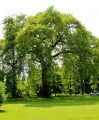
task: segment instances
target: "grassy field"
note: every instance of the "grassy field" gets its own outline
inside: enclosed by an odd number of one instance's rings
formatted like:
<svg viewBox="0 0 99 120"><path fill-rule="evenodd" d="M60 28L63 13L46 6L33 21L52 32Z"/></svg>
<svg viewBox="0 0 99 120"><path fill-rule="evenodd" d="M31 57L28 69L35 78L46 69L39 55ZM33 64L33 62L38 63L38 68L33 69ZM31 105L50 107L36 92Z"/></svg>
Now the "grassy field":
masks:
<svg viewBox="0 0 99 120"><path fill-rule="evenodd" d="M22 99L19 99L15 100L15 99L7 101L3 106L0 106L0 120L99 120L99 97L97 96L74 96L72 97L55 97L47 99L41 98Z"/></svg>

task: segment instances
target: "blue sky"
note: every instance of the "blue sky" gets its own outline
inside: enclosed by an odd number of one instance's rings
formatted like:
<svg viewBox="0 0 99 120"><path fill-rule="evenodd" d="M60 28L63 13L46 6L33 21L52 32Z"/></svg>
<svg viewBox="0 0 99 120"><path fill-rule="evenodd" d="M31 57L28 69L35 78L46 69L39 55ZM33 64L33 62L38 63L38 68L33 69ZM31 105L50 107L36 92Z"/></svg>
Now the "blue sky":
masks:
<svg viewBox="0 0 99 120"><path fill-rule="evenodd" d="M52 5L58 10L61 12L65 13L69 13L76 17L79 20L84 24L86 28L90 31L97 37L99 37L99 1L97 0L4 0L0 1L0 38L4 37L3 36L2 31L2 21L6 16L11 15L21 14L21 13L29 15L34 15L38 12L40 11L44 11L46 9L50 6Z"/></svg>

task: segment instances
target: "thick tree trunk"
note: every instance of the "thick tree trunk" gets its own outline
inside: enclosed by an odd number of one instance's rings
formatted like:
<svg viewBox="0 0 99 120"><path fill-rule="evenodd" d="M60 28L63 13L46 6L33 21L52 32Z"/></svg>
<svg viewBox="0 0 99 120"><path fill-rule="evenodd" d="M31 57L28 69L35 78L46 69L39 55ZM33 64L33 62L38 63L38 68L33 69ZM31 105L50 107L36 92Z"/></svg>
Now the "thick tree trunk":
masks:
<svg viewBox="0 0 99 120"><path fill-rule="evenodd" d="M42 70L42 97L50 97L49 83L48 80L48 68L43 67Z"/></svg>
<svg viewBox="0 0 99 120"><path fill-rule="evenodd" d="M49 66L47 65L43 65L42 68L42 84L41 89L38 95L38 96L43 97L50 97L51 93L50 94L49 83L48 79L49 81L48 74Z"/></svg>

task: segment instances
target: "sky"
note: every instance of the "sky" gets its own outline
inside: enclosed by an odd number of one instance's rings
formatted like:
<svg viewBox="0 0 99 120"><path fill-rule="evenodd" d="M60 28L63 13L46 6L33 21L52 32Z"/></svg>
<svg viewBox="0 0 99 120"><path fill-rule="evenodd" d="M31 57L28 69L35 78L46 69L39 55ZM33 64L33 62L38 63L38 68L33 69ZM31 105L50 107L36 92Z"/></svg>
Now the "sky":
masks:
<svg viewBox="0 0 99 120"><path fill-rule="evenodd" d="M65 13L69 13L73 15L76 18L81 21L81 22L91 33L97 37L99 37L99 1L97 0L1 0L0 3L0 38L3 38L2 27L3 27L2 22L3 24L3 20L6 16L13 15L20 15L22 13L28 15L34 15L39 12L42 11L46 10L48 7L53 5L55 9L61 12Z"/></svg>

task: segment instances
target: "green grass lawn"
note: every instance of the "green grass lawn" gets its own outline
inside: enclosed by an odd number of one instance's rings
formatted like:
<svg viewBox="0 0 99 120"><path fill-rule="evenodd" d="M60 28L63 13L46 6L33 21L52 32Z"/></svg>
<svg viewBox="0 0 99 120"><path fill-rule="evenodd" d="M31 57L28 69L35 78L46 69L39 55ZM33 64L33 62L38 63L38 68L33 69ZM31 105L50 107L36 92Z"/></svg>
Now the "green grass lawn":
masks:
<svg viewBox="0 0 99 120"><path fill-rule="evenodd" d="M99 97L97 96L74 96L72 97L55 97L47 99L41 98L22 99L15 99L7 101L5 105L0 106L0 120L99 120Z"/></svg>

